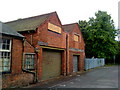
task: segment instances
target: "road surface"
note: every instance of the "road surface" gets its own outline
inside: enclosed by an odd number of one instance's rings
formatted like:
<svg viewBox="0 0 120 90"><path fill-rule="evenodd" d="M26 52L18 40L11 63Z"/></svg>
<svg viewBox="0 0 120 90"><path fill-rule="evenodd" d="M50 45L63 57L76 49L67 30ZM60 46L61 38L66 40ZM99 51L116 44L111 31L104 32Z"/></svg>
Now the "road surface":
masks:
<svg viewBox="0 0 120 90"><path fill-rule="evenodd" d="M95 69L93 69L84 73L85 74L77 75L68 80L63 81L58 83L55 83L51 85L49 83L43 87L42 88L46 87L49 88L118 88L118 77L119 75L120 76L119 74L118 76L118 70L118 66L111 66L107 67L102 67ZM41 86L34 86L34 88L41 88Z"/></svg>

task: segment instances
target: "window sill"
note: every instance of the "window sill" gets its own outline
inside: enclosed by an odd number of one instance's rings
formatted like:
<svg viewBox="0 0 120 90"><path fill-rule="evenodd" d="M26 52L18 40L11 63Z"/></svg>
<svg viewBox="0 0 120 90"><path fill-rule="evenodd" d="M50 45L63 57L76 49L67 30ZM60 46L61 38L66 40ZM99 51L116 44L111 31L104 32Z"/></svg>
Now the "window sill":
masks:
<svg viewBox="0 0 120 90"><path fill-rule="evenodd" d="M36 69L27 69L23 68L26 70L34 71Z"/></svg>
<svg viewBox="0 0 120 90"><path fill-rule="evenodd" d="M49 32L52 32L56 34L61 35L61 33L56 32L48 29Z"/></svg>

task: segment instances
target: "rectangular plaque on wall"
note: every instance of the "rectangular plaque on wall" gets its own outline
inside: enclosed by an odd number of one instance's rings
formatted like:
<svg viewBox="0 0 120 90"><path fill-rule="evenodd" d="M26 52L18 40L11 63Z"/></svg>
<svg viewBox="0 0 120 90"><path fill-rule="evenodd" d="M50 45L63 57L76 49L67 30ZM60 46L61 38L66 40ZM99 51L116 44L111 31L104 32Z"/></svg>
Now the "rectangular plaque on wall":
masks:
<svg viewBox="0 0 120 90"><path fill-rule="evenodd" d="M61 27L55 25L51 23L48 23L48 29L54 32L61 33Z"/></svg>

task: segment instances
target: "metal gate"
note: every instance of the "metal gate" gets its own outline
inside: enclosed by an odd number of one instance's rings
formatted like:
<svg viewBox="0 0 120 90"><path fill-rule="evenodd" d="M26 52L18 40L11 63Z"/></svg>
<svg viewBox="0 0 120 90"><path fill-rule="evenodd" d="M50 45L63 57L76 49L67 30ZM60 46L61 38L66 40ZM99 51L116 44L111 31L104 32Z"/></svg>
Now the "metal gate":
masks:
<svg viewBox="0 0 120 90"><path fill-rule="evenodd" d="M86 58L85 61L85 70L86 70L97 67L104 66L105 64L105 59L103 58Z"/></svg>
<svg viewBox="0 0 120 90"><path fill-rule="evenodd" d="M79 56L75 55L73 57L73 72L78 72L78 57Z"/></svg>
<svg viewBox="0 0 120 90"><path fill-rule="evenodd" d="M43 49L43 54L42 69L42 80L47 80L47 79L56 77L61 75L61 52L54 50Z"/></svg>

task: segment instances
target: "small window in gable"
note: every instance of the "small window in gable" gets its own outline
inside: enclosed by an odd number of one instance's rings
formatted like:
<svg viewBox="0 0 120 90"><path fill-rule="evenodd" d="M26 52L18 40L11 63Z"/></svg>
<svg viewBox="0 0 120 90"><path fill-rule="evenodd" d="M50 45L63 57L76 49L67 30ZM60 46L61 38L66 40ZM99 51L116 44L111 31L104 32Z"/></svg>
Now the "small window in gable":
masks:
<svg viewBox="0 0 120 90"><path fill-rule="evenodd" d="M74 34L74 41L79 41L79 35Z"/></svg>
<svg viewBox="0 0 120 90"><path fill-rule="evenodd" d="M48 24L48 30L61 34L61 28L53 24L49 23Z"/></svg>

